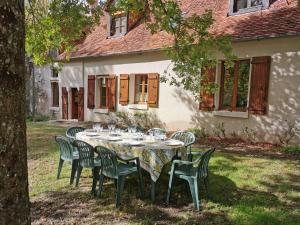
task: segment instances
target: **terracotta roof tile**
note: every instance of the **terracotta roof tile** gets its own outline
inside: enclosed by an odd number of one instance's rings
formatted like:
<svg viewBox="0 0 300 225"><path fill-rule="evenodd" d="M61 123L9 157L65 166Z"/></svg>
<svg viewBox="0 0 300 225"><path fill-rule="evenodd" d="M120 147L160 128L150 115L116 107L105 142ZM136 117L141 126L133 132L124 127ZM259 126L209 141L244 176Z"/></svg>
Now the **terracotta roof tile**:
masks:
<svg viewBox="0 0 300 225"><path fill-rule="evenodd" d="M270 5L268 9L234 16L228 16L228 0L179 0L180 4L183 11L187 12L188 15L203 13L205 9L212 9L215 22L210 32L217 35L231 35L234 41L248 40L262 38L267 38L290 35L300 35L300 8L297 7L297 0L270 0ZM123 54L160 49L166 45L172 44L172 38L164 32L160 32L152 36L143 23L128 32L125 36L116 38L107 38L107 18L105 17L101 20L101 24L94 29L80 44L78 44L75 51L71 53L71 58L92 57L108 55Z"/></svg>

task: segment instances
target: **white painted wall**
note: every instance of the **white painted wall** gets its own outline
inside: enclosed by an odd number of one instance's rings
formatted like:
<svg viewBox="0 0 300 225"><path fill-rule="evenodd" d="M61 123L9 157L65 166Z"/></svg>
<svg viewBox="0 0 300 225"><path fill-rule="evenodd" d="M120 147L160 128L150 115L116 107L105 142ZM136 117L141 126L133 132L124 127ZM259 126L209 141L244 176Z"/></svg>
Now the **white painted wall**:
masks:
<svg viewBox="0 0 300 225"><path fill-rule="evenodd" d="M256 130L258 139L270 142L276 141L276 136L282 129L283 120L296 121L300 128L300 37L290 37L288 38L282 38L244 42L233 44L234 51L239 58L248 58L256 56L266 56L268 55L272 57L269 91L269 101L268 114L264 116L257 116L249 115L249 118L233 118L215 115L209 112L202 112L198 110L198 104L189 93L179 88L171 87L167 84L160 84L159 91L159 108L151 108L147 111L156 113L159 118L164 122L169 130L185 129L191 127L205 128L211 132L219 122L224 122L226 130L228 134L234 131L239 133L245 126ZM122 74L149 73L157 73L162 74L166 69L171 71L172 67L172 63L164 56L162 52L149 53L119 56L102 57L93 59L84 59L84 63L75 61L64 65L64 67L60 75L60 90L62 86L77 87L84 85L85 89L85 121L103 121L108 117L103 114L95 113L93 110L87 109L87 75L99 75L114 74L118 76ZM134 83L131 75L130 80L130 94L132 100L133 98ZM117 110L133 110L118 104ZM300 143L300 138L298 135L296 142ZM119 97L117 94L117 103L119 103ZM116 89L119 90L119 83Z"/></svg>
<svg viewBox="0 0 300 225"><path fill-rule="evenodd" d="M66 87L68 92L68 118L71 118L71 96L71 88L76 88L79 90L80 87L83 87L83 66L84 66L83 62L71 62L66 64L65 64L62 69L59 73L59 84L60 100L59 98L60 104L60 116L62 119L62 107L61 109L62 103L62 87Z"/></svg>

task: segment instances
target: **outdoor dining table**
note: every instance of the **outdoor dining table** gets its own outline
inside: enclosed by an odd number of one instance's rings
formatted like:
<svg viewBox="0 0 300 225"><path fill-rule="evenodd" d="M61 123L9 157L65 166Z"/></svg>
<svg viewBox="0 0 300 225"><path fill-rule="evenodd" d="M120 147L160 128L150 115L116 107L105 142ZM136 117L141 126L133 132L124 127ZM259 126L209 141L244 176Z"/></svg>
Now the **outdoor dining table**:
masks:
<svg viewBox="0 0 300 225"><path fill-rule="evenodd" d="M122 158L126 158L139 157L140 161L140 166L150 174L151 178L151 198L153 202L155 199L155 186L164 166L168 163L179 153L182 158L186 158L186 151L183 142L175 140L161 140L148 135L136 133L120 132L116 133L105 130L98 132L91 130L86 130L76 134L76 139L87 142L89 144L94 147L99 146L103 146L113 150Z"/></svg>

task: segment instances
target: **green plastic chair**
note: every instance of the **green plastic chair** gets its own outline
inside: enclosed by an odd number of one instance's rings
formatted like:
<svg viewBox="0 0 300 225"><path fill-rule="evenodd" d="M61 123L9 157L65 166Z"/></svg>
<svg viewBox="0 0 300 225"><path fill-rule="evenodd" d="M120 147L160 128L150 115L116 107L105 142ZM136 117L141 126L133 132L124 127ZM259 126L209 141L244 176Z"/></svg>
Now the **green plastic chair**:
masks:
<svg viewBox="0 0 300 225"><path fill-rule="evenodd" d="M147 133L147 134L160 135L165 135L166 133L166 131L164 129L160 128L152 128L148 130Z"/></svg>
<svg viewBox="0 0 300 225"><path fill-rule="evenodd" d="M81 127L72 127L68 129L67 128L66 135L70 140L75 140L76 136L76 134L85 130L85 128Z"/></svg>
<svg viewBox="0 0 300 225"><path fill-rule="evenodd" d="M192 161L192 153L191 148L192 150L192 145L194 144L195 140L195 135L193 133L186 131L178 131L174 133L173 133L170 138L173 139L175 139L184 142L184 145L187 151L189 161Z"/></svg>
<svg viewBox="0 0 300 225"><path fill-rule="evenodd" d="M78 165L79 157L78 152L73 150L75 149L73 147L68 138L61 136L55 136L55 139L59 146L60 154L58 169L57 174L57 179L59 179L64 161L68 161L71 162L72 166L71 172L70 183L70 184L74 184L73 183Z"/></svg>
<svg viewBox="0 0 300 225"><path fill-rule="evenodd" d="M101 193L103 188L104 176L115 180L117 188L116 201L116 207L119 207L121 202L121 195L123 190L125 177L133 174L134 173L138 173L140 194L141 198L145 197L144 196L143 182L140 167L140 162L138 157L125 159L121 158L113 151L107 148L101 146L97 146L96 151L99 155L101 159L101 163L102 165L99 180L99 189L97 195L99 197L101 197Z"/></svg>
<svg viewBox="0 0 300 225"><path fill-rule="evenodd" d="M81 174L83 168L91 168L92 170L93 176L92 193L95 193L96 187L97 182L96 182L99 177L99 174L101 166L101 161L99 157L95 158L94 155L94 148L86 142L78 140L74 140L74 143L77 147L79 154L79 162L77 170L76 182L76 186L78 186Z"/></svg>
<svg viewBox="0 0 300 225"><path fill-rule="evenodd" d="M190 189L194 204L194 205L198 212L200 209L200 204L198 190L198 180L203 180L204 182L206 192L208 197L211 198L208 185L209 185L209 172L208 167L209 161L215 149L210 149L202 154L200 158L192 162L179 160L174 160L172 164L171 171L169 172L170 176L169 180L167 196L166 202L169 204L170 197L172 188L172 184L174 176L187 181L189 184ZM197 167L192 166L197 164Z"/></svg>

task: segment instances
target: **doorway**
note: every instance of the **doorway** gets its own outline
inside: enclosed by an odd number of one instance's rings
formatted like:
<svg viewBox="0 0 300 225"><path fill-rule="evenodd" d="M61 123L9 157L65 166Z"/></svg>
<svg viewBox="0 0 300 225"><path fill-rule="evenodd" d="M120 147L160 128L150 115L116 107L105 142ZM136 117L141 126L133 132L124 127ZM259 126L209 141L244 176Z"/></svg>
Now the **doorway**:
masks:
<svg viewBox="0 0 300 225"><path fill-rule="evenodd" d="M71 89L72 101L71 99L72 104L71 111L72 109L71 114L71 118L74 119L78 119L78 92L77 88L73 88Z"/></svg>

